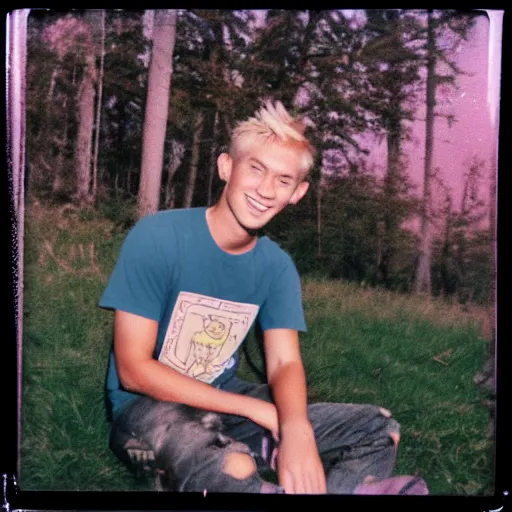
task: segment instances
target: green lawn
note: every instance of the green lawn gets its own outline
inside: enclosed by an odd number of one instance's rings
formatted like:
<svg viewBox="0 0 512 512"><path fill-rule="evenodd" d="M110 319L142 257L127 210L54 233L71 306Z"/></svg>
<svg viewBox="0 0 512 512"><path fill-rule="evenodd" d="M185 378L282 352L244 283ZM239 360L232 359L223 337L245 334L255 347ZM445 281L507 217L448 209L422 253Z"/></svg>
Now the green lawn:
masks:
<svg viewBox="0 0 512 512"><path fill-rule="evenodd" d="M481 312L474 308L466 310L430 298L401 295L345 283L304 279L304 301L309 331L301 336L303 354L309 382L311 400L375 403L390 409L401 424L401 440L395 473L420 473L426 480L432 494L469 495L492 495L493 443L487 436L488 410L481 404L484 397L472 383L473 376L483 364L486 341L480 335ZM103 390L107 359L111 342L112 314L98 308L97 303L116 259L124 235L108 221L93 215L38 206L27 211L24 304L22 440L20 486L21 490L127 490L141 487L109 451ZM249 350L257 364L261 365L252 336ZM245 360L240 371L248 378L255 379Z"/></svg>

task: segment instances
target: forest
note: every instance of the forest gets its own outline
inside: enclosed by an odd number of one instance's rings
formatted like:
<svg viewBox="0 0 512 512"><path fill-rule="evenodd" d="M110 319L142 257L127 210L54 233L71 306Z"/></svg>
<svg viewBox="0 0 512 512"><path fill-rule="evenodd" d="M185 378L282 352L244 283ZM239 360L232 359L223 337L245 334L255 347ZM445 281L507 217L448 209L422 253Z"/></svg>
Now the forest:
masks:
<svg viewBox="0 0 512 512"><path fill-rule="evenodd" d="M303 117L316 152L308 193L299 203L284 210L262 230L292 256L301 275L308 330L300 339L311 401L385 404L402 425L396 472L424 475L432 494L491 495L494 475L496 236L496 160L483 153L476 141L484 135L474 128L465 141L448 131L458 123L454 97L468 72L461 64L460 49L471 47L485 13L475 11L403 9L320 10L120 9L29 9L24 31L14 21L9 48L8 100L14 210L18 228L18 349L23 361L19 448L22 465L21 488L32 490L147 490L116 459L107 446L109 425L102 394L114 319L97 306L128 230L142 217L161 210L213 205L224 186L217 174L217 156L226 150L235 123L253 114L265 99L280 100L292 113ZM460 170L449 161L443 169L435 158L446 134L454 148L469 144L470 155L457 177L458 189L446 178ZM241 370L247 379L261 379L262 355L255 337L248 335ZM414 131L419 125L424 138L418 141Z"/></svg>
<svg viewBox="0 0 512 512"><path fill-rule="evenodd" d="M213 204L222 186L216 172L216 158L225 148L234 123L254 112L263 98L275 98L306 119L317 153L308 197L267 226L264 231L292 254L302 275L323 276L406 293L427 293L460 303L492 304L494 300L495 182L493 164L476 155L464 171L462 199L458 202L433 163L436 123L456 123L454 116L438 109L463 72L454 60L456 46L470 38L477 14L471 12L388 9L355 10L129 10L31 11L28 17L26 87L26 199L96 210L126 229L140 217L160 209L181 208ZM404 149L413 122L425 123L423 190L415 190L410 180L410 163ZM381 162L372 159L372 140L379 140L386 150ZM490 176L490 200L483 200L478 188Z"/></svg>

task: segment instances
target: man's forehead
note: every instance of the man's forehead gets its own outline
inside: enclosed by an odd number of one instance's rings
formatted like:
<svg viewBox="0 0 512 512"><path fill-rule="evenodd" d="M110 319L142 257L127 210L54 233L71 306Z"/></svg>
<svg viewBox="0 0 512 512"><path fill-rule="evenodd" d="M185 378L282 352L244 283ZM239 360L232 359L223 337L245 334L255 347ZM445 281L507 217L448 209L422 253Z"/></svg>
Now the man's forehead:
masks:
<svg viewBox="0 0 512 512"><path fill-rule="evenodd" d="M290 147L282 145L263 145L258 147L253 147L246 152L245 157L249 162L255 163L276 174L284 174L295 177L301 173L301 154L296 150Z"/></svg>

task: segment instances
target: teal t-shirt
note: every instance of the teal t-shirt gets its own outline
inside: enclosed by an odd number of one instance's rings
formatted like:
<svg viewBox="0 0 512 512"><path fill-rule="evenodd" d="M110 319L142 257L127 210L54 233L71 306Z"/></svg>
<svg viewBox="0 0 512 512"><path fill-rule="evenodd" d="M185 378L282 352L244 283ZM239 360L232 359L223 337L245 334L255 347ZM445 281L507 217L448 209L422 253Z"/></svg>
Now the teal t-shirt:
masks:
<svg viewBox="0 0 512 512"><path fill-rule="evenodd" d="M300 279L291 257L267 236L259 238L254 248L244 254L232 255L219 248L210 233L206 220L206 207L161 211L140 219L126 236L117 262L99 304L102 308L122 310L157 321L159 325L155 358L174 369L204 382L219 386L237 371L240 347L255 320L259 322L261 329L284 328L306 331L303 309ZM111 350L107 380L107 390L113 415L124 402L138 396L122 388L116 371L114 354Z"/></svg>

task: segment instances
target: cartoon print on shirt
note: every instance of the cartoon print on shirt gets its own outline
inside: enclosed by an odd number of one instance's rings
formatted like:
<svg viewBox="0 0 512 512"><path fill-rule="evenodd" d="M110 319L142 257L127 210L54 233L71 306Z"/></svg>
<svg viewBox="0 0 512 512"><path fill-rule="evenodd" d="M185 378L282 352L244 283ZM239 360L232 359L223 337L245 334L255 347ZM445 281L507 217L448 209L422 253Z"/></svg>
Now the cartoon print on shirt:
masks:
<svg viewBox="0 0 512 512"><path fill-rule="evenodd" d="M215 359L219 354L226 340L231 344L236 343L236 335L230 337L230 331L233 324L238 322L238 320L231 320L227 318L210 315L209 318L204 318L204 330L193 334L192 341L196 358L195 362L189 371L196 379L205 374L213 375L223 365L214 364Z"/></svg>
<svg viewBox="0 0 512 512"><path fill-rule="evenodd" d="M171 316L159 357L161 362L185 374L207 383L213 382L224 370L234 363L233 355L247 334L259 310L258 305L228 301L189 292L181 292L178 297Z"/></svg>

